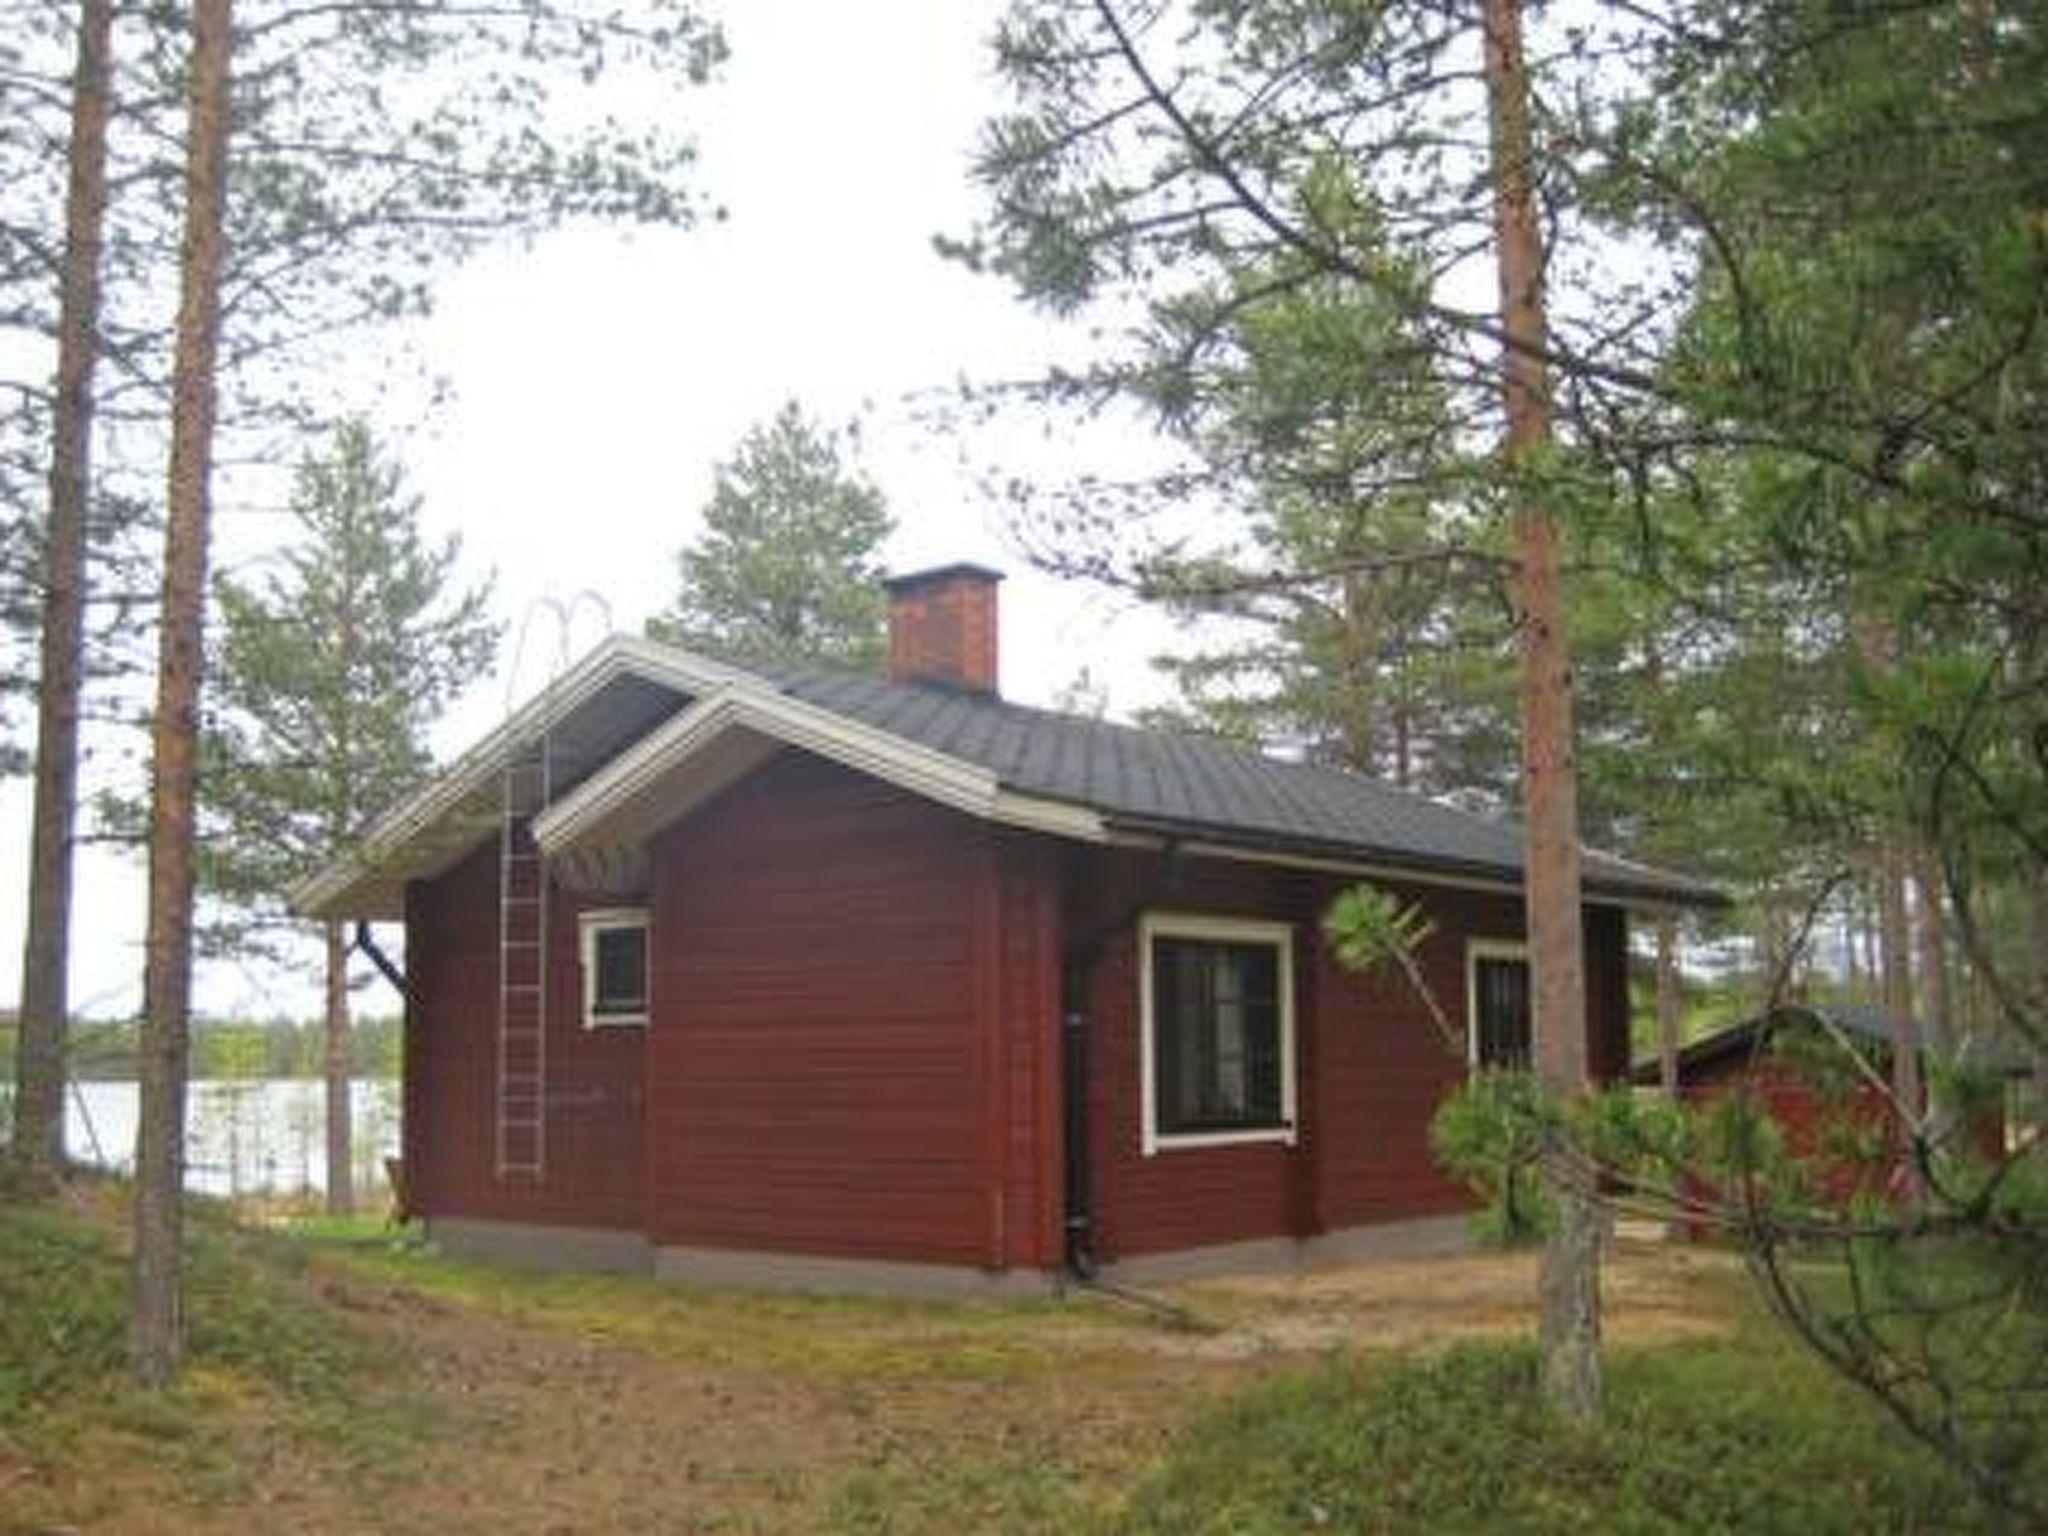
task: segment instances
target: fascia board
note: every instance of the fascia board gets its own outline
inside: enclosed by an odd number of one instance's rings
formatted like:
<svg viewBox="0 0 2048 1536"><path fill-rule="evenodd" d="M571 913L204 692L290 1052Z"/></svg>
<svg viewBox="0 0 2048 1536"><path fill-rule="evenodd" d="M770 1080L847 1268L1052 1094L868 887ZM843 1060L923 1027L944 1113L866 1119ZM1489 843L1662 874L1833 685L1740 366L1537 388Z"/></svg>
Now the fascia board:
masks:
<svg viewBox="0 0 2048 1536"><path fill-rule="evenodd" d="M536 820L533 833L545 853L553 854L575 845L616 821L636 800L728 731L743 729L808 752L978 818L1084 840L1101 841L1105 836L1100 818L1089 810L1008 792L993 773L887 732L747 683L734 683L707 697L625 753Z"/></svg>
<svg viewBox="0 0 2048 1536"><path fill-rule="evenodd" d="M699 746L729 727L734 713L735 689L728 684L703 697L589 777L576 790L535 817L531 829L536 842L545 854L553 855L583 840L615 817L672 770L684 764Z"/></svg>
<svg viewBox="0 0 2048 1536"><path fill-rule="evenodd" d="M694 656L630 636L610 636L560 678L536 695L440 774L375 821L356 849L337 857L287 891L289 909L310 917L326 917L361 883L387 875L411 844L492 784L525 742L553 726L619 678L630 676L689 695L730 685L744 674Z"/></svg>

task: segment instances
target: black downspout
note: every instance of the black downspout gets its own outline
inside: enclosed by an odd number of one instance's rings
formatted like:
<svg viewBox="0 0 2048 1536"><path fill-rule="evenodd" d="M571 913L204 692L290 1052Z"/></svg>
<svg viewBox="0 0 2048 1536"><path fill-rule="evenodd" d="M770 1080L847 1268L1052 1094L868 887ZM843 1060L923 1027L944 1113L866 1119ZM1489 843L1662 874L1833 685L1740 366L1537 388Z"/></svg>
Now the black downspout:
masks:
<svg viewBox="0 0 2048 1536"><path fill-rule="evenodd" d="M1093 1282L1098 1262L1093 1248L1088 1067L1090 1029L1086 998L1091 970L1110 939L1133 926L1139 918L1172 890L1179 876L1179 843L1170 839L1163 843L1156 877L1146 893L1117 916L1086 931L1067 948L1062 970L1062 1067L1064 1186L1064 1255L1067 1274L1083 1284Z"/></svg>
<svg viewBox="0 0 2048 1536"><path fill-rule="evenodd" d="M385 980L389 983L409 1002L411 998L408 980L404 973L377 943L367 920L359 920L356 925L353 947L365 954Z"/></svg>
<svg viewBox="0 0 2048 1536"><path fill-rule="evenodd" d="M1087 963L1070 960L1064 968L1062 1022L1064 1104L1064 1258L1067 1272L1080 1281L1092 1278L1096 1266L1091 1241L1090 1159L1088 1129L1088 1018L1086 1010Z"/></svg>

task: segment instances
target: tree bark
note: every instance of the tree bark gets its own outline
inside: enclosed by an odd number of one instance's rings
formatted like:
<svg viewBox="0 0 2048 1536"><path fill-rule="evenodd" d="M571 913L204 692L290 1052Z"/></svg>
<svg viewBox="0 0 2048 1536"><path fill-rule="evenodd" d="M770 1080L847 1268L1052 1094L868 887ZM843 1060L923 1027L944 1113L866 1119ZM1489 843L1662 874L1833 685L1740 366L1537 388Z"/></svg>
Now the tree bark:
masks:
<svg viewBox="0 0 2048 1536"><path fill-rule="evenodd" d="M2048 1134L2048 858L2038 863L2034 871L2032 902L2034 937L2035 1001L2033 1018L2037 1031L2036 1038L2030 1042L2035 1062L2035 1124L2041 1134Z"/></svg>
<svg viewBox="0 0 2048 1536"><path fill-rule="evenodd" d="M1340 695L1337 701L1341 745L1345 766L1369 775L1378 771L1376 756L1378 679L1375 664L1378 658L1378 638L1373 595L1367 578L1355 570L1341 577L1341 608L1339 616Z"/></svg>
<svg viewBox="0 0 2048 1536"><path fill-rule="evenodd" d="M324 1040L326 1143L326 1210L333 1215L347 1215L354 1211L352 1109L352 1038L347 983L347 942L345 924L331 919L324 926L326 952Z"/></svg>
<svg viewBox="0 0 2048 1536"><path fill-rule="evenodd" d="M1682 1029L1682 1005L1677 951L1678 928L1676 918L1668 913L1659 916L1656 932L1656 1011L1658 1028L1660 1085L1667 1096L1676 1099L1679 1093L1679 1059Z"/></svg>
<svg viewBox="0 0 2048 1536"><path fill-rule="evenodd" d="M1515 516L1515 600L1520 660L1527 922L1531 960L1536 1065L1545 1083L1558 1094L1583 1092L1588 1080L1577 804L1568 636L1563 601L1559 530L1541 496L1520 487ZM1502 367L1507 428L1504 458L1511 471L1525 466L1552 442L1552 407L1545 364L1544 248L1533 184L1528 84L1523 53L1520 0L1485 0L1483 51L1488 95L1500 308L1506 344ZM1574 1419L1591 1419L1599 1407L1599 1216L1595 1193L1565 1167L1562 1148L1553 1147L1545 1162L1560 1218L1542 1253L1539 1340L1543 1391L1553 1406Z"/></svg>
<svg viewBox="0 0 2048 1536"><path fill-rule="evenodd" d="M1915 928L1918 952L1918 997L1922 1019L1929 1032L1929 1043L1938 1050L1952 1047L1955 1037L1948 983L1948 947L1939 858L1933 851L1923 849L1915 863Z"/></svg>
<svg viewBox="0 0 2048 1536"><path fill-rule="evenodd" d="M36 759L28 902L19 1029L13 1156L30 1188L48 1188L62 1172L69 1008L68 963L83 666L87 520L92 483L91 462L107 186L107 143L111 106L112 0L81 0L72 91L64 254L60 277L57 380L53 412L48 518L42 555L42 595Z"/></svg>
<svg viewBox="0 0 2048 1536"><path fill-rule="evenodd" d="M159 1389L175 1379L182 1357L182 1185L192 947L196 762L217 387L216 370L223 260L232 54L232 0L194 0L189 89L184 223L173 373L172 418L157 697L152 732L152 797L141 1085L136 1161L134 1309L130 1337L131 1362L143 1385Z"/></svg>
<svg viewBox="0 0 2048 1536"><path fill-rule="evenodd" d="M1919 1023L1914 1014L1904 855L1894 843L1880 851L1877 879L1878 892L1879 968L1882 1007L1890 1030L1893 1061L1893 1090L1908 1138L1902 1143L1910 1148L1922 1127L1925 1104ZM1908 1155L1902 1169L1909 1196L1917 1202L1924 1197L1924 1181L1917 1157Z"/></svg>

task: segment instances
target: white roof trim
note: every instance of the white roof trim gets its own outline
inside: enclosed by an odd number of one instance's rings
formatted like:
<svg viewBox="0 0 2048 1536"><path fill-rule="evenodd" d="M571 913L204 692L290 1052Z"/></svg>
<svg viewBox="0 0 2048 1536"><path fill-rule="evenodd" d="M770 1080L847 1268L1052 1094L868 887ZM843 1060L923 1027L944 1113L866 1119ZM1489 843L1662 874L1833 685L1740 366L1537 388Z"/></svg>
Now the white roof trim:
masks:
<svg viewBox="0 0 2048 1536"><path fill-rule="evenodd" d="M601 835L621 821L640 798L710 745L735 730L744 730L809 752L978 818L1084 841L1106 841L1103 819L1091 810L1009 791L988 771L896 735L734 678L620 755L534 821L533 832L543 851L551 856Z"/></svg>
<svg viewBox="0 0 2048 1536"><path fill-rule="evenodd" d="M287 891L290 909L311 917L324 917L363 884L376 880L401 858L405 847L437 823L458 811L466 800L491 788L508 763L534 739L621 677L635 677L691 696L728 685L740 676L730 668L632 636L612 636L605 640L426 785L377 820L355 849L333 860Z"/></svg>

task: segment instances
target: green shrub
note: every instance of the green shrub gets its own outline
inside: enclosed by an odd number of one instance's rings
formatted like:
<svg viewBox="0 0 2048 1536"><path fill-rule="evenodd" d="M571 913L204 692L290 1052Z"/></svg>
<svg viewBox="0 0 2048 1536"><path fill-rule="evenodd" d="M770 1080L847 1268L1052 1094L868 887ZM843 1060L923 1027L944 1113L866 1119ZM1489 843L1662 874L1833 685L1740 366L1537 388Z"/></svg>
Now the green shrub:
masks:
<svg viewBox="0 0 2048 1536"><path fill-rule="evenodd" d="M13 1427L42 1401L90 1388L120 1368L123 1360L128 1297L124 1268L108 1234L52 1207L0 1202L0 1432Z"/></svg>
<svg viewBox="0 0 2048 1536"><path fill-rule="evenodd" d="M1441 1105L1430 1126L1431 1145L1440 1162L1469 1185L1482 1202L1472 1221L1483 1242L1512 1246L1536 1240L1550 1227L1551 1206L1539 1166L1546 1129L1551 1123L1550 1102L1537 1077L1527 1072L1481 1071Z"/></svg>
<svg viewBox="0 0 2048 1536"><path fill-rule="evenodd" d="M1386 1364L1346 1355L1240 1393L1192 1423L1135 1493L1119 1522L1123 1532L1252 1536L1322 1530L1368 1532L1783 1532L1811 1536L1887 1531L1986 1530L1951 1474L1782 1344L1771 1346L1690 1345L1610 1354L1608 1405L1597 1427L1580 1431L1549 1414L1537 1396L1533 1352L1510 1346L1465 1346L1425 1360Z"/></svg>

